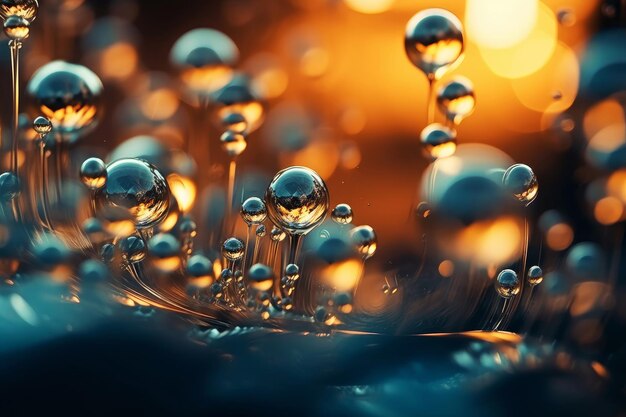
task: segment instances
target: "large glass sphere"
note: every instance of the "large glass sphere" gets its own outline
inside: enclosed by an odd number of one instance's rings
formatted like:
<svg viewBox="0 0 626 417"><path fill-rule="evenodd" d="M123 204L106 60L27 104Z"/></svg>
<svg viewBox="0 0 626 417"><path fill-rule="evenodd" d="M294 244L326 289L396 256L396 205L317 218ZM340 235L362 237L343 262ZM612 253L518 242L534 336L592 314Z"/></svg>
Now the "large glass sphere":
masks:
<svg viewBox="0 0 626 417"><path fill-rule="evenodd" d="M155 167L144 161L136 159L121 159L107 165L107 178L106 185L97 193L97 201L100 208L116 209L121 208L127 210L134 220L135 224L138 229L152 228L165 219L169 211L170 203L170 191L164 177L159 173ZM104 210L105 214L111 210Z"/></svg>
<svg viewBox="0 0 626 417"><path fill-rule="evenodd" d="M279 171L271 182L267 190L265 198L269 216L273 223L290 234L306 234L325 219L329 206L329 195L326 185L316 172L308 168L296 166Z"/></svg>
<svg viewBox="0 0 626 417"><path fill-rule="evenodd" d="M62 61L54 61L43 66L37 70L28 83L27 92L33 107L32 112L37 116L42 114L51 120L54 127L65 141L74 142L96 126L100 103L100 98L103 88L102 82L94 72L84 66L72 64Z"/></svg>
<svg viewBox="0 0 626 417"><path fill-rule="evenodd" d="M28 22L32 22L36 17L39 5L37 0L2 0L0 3L0 16L4 20L12 16L17 16L26 19Z"/></svg>

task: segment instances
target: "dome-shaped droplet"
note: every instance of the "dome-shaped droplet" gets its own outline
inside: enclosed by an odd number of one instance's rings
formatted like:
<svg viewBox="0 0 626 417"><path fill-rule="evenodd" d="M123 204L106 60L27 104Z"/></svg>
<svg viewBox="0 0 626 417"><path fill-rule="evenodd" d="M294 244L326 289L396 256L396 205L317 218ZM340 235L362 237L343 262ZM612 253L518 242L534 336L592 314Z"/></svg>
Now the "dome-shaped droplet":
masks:
<svg viewBox="0 0 626 417"><path fill-rule="evenodd" d="M287 277L290 281L294 281L298 280L300 276L300 272L299 267L295 264L288 264L285 268L285 277Z"/></svg>
<svg viewBox="0 0 626 417"><path fill-rule="evenodd" d="M522 164L515 164L508 168L505 173L503 179L503 186L520 201L527 206L534 201L538 193L538 181L533 171L529 166Z"/></svg>
<svg viewBox="0 0 626 417"><path fill-rule="evenodd" d="M351 238L354 245L359 254L364 258L362 259L368 259L375 254L377 247L377 238L374 229L369 226L365 225L354 228L351 232Z"/></svg>
<svg viewBox="0 0 626 417"><path fill-rule="evenodd" d="M439 123L432 123L424 128L420 134L420 138L424 153L428 157L433 160L448 157L454 154L457 146L456 141L456 132L453 130Z"/></svg>
<svg viewBox="0 0 626 417"><path fill-rule="evenodd" d="M539 284L543 281L543 273L542 269L538 266L531 266L528 271L527 275L527 279L528 283L532 286L535 286Z"/></svg>
<svg viewBox="0 0 626 417"><path fill-rule="evenodd" d="M37 0L2 0L0 3L0 16L4 21L13 16L24 18L29 22L31 22L36 18L39 5Z"/></svg>
<svg viewBox="0 0 626 417"><path fill-rule="evenodd" d="M226 131L221 135L220 140L223 150L232 158L236 157L240 155L244 152L247 147L247 143L244 135L231 131Z"/></svg>
<svg viewBox="0 0 626 417"><path fill-rule="evenodd" d="M38 116L33 122L33 128L38 135L42 136L46 135L52 131L53 126L51 121L47 118L42 116Z"/></svg>
<svg viewBox="0 0 626 417"><path fill-rule="evenodd" d="M343 225L351 223L353 219L353 212L351 207L347 204L338 204L331 212L332 219L337 223Z"/></svg>
<svg viewBox="0 0 626 417"><path fill-rule="evenodd" d="M210 275L213 270L213 266L211 262L208 258L203 255L199 254L195 254L189 258L186 268L187 273L191 276L196 278Z"/></svg>
<svg viewBox="0 0 626 417"><path fill-rule="evenodd" d="M240 213L244 221L249 225L258 224L262 223L266 219L267 215L267 211L265 203L260 198L256 197L251 197L246 199L242 205Z"/></svg>
<svg viewBox="0 0 626 417"><path fill-rule="evenodd" d="M270 236L271 240L274 241L279 242L283 241L286 237L286 233L281 229L275 226L274 226L271 231Z"/></svg>
<svg viewBox="0 0 626 417"><path fill-rule="evenodd" d="M499 295L505 298L510 298L516 295L520 292L520 282L516 272L510 269L505 269L500 272L497 278L495 283L495 287Z"/></svg>
<svg viewBox="0 0 626 417"><path fill-rule="evenodd" d="M17 41L21 41L29 37L30 31L30 24L28 20L22 17L14 15L15 16L9 16L4 22L3 28L5 34L10 40Z"/></svg>
<svg viewBox="0 0 626 417"><path fill-rule="evenodd" d="M222 255L228 260L232 261L236 261L242 258L244 253L245 246L243 241L237 238L233 237L226 239L222 246Z"/></svg>
<svg viewBox="0 0 626 417"><path fill-rule="evenodd" d="M255 233L257 237L261 238L265 237L266 233L266 229L265 225L262 224L258 226Z"/></svg>
<svg viewBox="0 0 626 417"><path fill-rule="evenodd" d="M138 236L130 236L123 239L119 242L119 246L122 256L127 262L132 263L136 263L140 262L145 259L146 255L146 246L144 241Z"/></svg>
<svg viewBox="0 0 626 417"><path fill-rule="evenodd" d="M107 171L105 163L100 158L89 158L82 163L80 170L80 176L81 180L85 186L92 190L96 190L101 188L105 185L107 177Z"/></svg>
<svg viewBox="0 0 626 417"><path fill-rule="evenodd" d="M437 103L440 110L445 115L448 120L457 125L464 119L470 115L474 110L476 102L473 85L467 78L461 76L457 76L440 88L437 97Z"/></svg>
<svg viewBox="0 0 626 417"><path fill-rule="evenodd" d="M251 287L258 291L267 291L271 289L273 284L274 275L272 269L266 265L262 264L256 264L251 266L248 273L247 278Z"/></svg>
<svg viewBox="0 0 626 417"><path fill-rule="evenodd" d="M17 176L10 172L5 172L0 175L0 198L4 201L10 201L16 198L20 193L20 184Z"/></svg>

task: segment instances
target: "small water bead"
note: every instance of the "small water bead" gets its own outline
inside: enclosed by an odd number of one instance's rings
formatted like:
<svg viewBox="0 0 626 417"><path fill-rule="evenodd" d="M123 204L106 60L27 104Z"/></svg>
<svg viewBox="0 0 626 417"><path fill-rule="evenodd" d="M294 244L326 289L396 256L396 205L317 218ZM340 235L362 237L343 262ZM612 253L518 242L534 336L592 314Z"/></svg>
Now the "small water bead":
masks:
<svg viewBox="0 0 626 417"><path fill-rule="evenodd" d="M51 121L47 118L42 116L38 116L33 122L33 128L38 135L42 137L48 134L52 131L53 126Z"/></svg>
<svg viewBox="0 0 626 417"><path fill-rule="evenodd" d="M225 130L230 131L241 134L245 133L247 129L248 124L245 118L241 113L235 112L226 112L222 117L221 122L222 126Z"/></svg>
<svg viewBox="0 0 626 417"><path fill-rule="evenodd" d="M331 212L332 219L337 223L343 225L351 223L353 219L353 212L351 207L347 204L338 204Z"/></svg>
<svg viewBox="0 0 626 417"><path fill-rule="evenodd" d="M140 262L144 260L146 256L146 246L144 241L138 236L130 236L119 241L119 248L123 258L129 263L136 263Z"/></svg>
<svg viewBox="0 0 626 417"><path fill-rule="evenodd" d="M455 153L457 147L456 138L456 131L439 123L432 123L423 129L420 135L420 139L425 155L433 160L449 157Z"/></svg>
<svg viewBox="0 0 626 417"><path fill-rule="evenodd" d="M331 313L324 307L322 306L318 306L315 311L314 317L317 322L323 323L330 326L331 325L336 321L336 317Z"/></svg>
<svg viewBox="0 0 626 417"><path fill-rule="evenodd" d="M557 14L557 19L559 23L560 24L565 27L569 27L573 26L576 22L576 16L573 10L568 8L562 8L557 11L556 16Z"/></svg>
<svg viewBox="0 0 626 417"><path fill-rule="evenodd" d="M431 209L430 205L426 202L421 202L417 205L416 209L416 213L419 219L420 218L425 219L429 217L431 213Z"/></svg>
<svg viewBox="0 0 626 417"><path fill-rule="evenodd" d="M148 247L150 254L158 258L166 258L179 255L180 253L180 242L172 234L166 233L158 233L151 238L148 242Z"/></svg>
<svg viewBox="0 0 626 417"><path fill-rule="evenodd" d="M405 36L405 51L411 63L425 73L430 80L438 79L462 56L464 49L463 29L460 20L453 14L447 10L434 8L421 11L414 15L406 25Z"/></svg>
<svg viewBox="0 0 626 417"><path fill-rule="evenodd" d="M225 240L222 246L222 254L227 260L232 261L238 261L243 257L244 253L245 246L243 241L234 237L232 237Z"/></svg>
<svg viewBox="0 0 626 417"><path fill-rule="evenodd" d="M213 264L208 258L203 255L199 254L195 254L189 258L186 267L186 272L191 276L195 278L210 276L213 271Z"/></svg>
<svg viewBox="0 0 626 417"><path fill-rule="evenodd" d="M537 196L538 192L538 181L533 171L529 166L522 164L515 164L508 168L505 173L503 179L503 186L520 201L527 206L532 203Z"/></svg>
<svg viewBox="0 0 626 417"><path fill-rule="evenodd" d="M28 20L22 17L14 15L15 16L9 16L4 22L3 28L6 35L10 40L15 41L21 41L29 37L30 31L30 24Z"/></svg>
<svg viewBox="0 0 626 417"><path fill-rule="evenodd" d="M298 280L300 276L300 271L298 265L294 264L288 264L285 268L285 277L292 282L294 282Z"/></svg>
<svg viewBox="0 0 626 417"><path fill-rule="evenodd" d="M268 187L265 198L268 209L268 214L273 223L289 233L302 235L307 233L323 221L327 213L329 205L329 195L325 183L318 174L309 168L296 166L285 169L276 174Z"/></svg>
<svg viewBox="0 0 626 417"><path fill-rule="evenodd" d="M262 264L256 264L251 266L248 273L247 278L251 287L256 290L265 292L271 289L273 284L274 274L272 269L266 265Z"/></svg>
<svg viewBox="0 0 626 417"><path fill-rule="evenodd" d="M106 184L96 195L99 208L119 208L128 211L132 217L138 229L144 229L156 226L166 218L170 208L170 191L166 180L155 167L143 161L136 159L120 159L108 165L106 170L107 174Z"/></svg>
<svg viewBox="0 0 626 417"><path fill-rule="evenodd" d="M240 213L243 219L247 225L256 225L260 224L265 221L267 215L267 211L265 203L260 198L256 197L251 197L246 199L242 205Z"/></svg>
<svg viewBox="0 0 626 417"><path fill-rule="evenodd" d="M529 285L534 286L538 285L539 284L543 281L543 273L542 269L538 266L531 266L528 271L527 278Z"/></svg>
<svg viewBox="0 0 626 417"><path fill-rule="evenodd" d="M441 112L446 115L446 118L456 125L460 124L462 120L469 116L474 110L476 103L473 85L469 79L461 76L456 76L439 90L437 97L437 103Z"/></svg>
<svg viewBox="0 0 626 417"><path fill-rule="evenodd" d="M115 257L115 247L112 243L107 243L102 246L100 251L100 255L102 260L105 264L109 264L112 263Z"/></svg>
<svg viewBox="0 0 626 417"><path fill-rule="evenodd" d="M223 150L232 158L236 157L240 155L244 152L247 147L247 143L244 135L231 131L226 131L221 135L220 139Z"/></svg>
<svg viewBox="0 0 626 417"><path fill-rule="evenodd" d="M89 158L82 163L80 170L80 177L83 184L91 190L97 190L101 188L105 185L107 178L107 171L105 163L100 158Z"/></svg>
<svg viewBox="0 0 626 417"><path fill-rule="evenodd" d="M274 226L270 232L270 236L271 240L277 242L281 242L286 238L286 234L283 230L278 228L279 227Z"/></svg>
<svg viewBox="0 0 626 417"><path fill-rule="evenodd" d="M186 217L182 219L181 220L178 226L178 230L180 234L186 236L195 237L197 234L197 223L190 218Z"/></svg>
<svg viewBox="0 0 626 417"><path fill-rule="evenodd" d="M210 290L212 295L217 299L221 299L223 296L223 286L220 282L216 282L211 285Z"/></svg>
<svg viewBox="0 0 626 417"><path fill-rule="evenodd" d="M224 125L224 119L228 117L232 114L238 114L242 116L245 122L245 127L242 132L243 123L235 123L235 130L242 133L244 132L249 133L254 131L259 128L263 121L265 112L263 105L259 99L258 95L253 89L250 79L247 75L241 73L234 76L228 83L228 84L214 94L212 98L216 106L217 121L220 125Z"/></svg>
<svg viewBox="0 0 626 417"><path fill-rule="evenodd" d="M260 224L256 229L255 233L257 237L262 238L266 236L266 229L265 225Z"/></svg>
<svg viewBox="0 0 626 417"><path fill-rule="evenodd" d="M95 235L104 234L104 227L102 223L99 219L91 217L86 219L82 224L82 229L88 236Z"/></svg>
<svg viewBox="0 0 626 417"><path fill-rule="evenodd" d="M21 188L19 180L17 176L10 172L5 172L0 175L0 200L7 202L11 201L19 196L21 191Z"/></svg>
<svg viewBox="0 0 626 417"><path fill-rule="evenodd" d="M233 280L234 278L234 274L232 270L228 268L226 268L221 271L219 278L220 282L226 285L230 284Z"/></svg>
<svg viewBox="0 0 626 417"><path fill-rule="evenodd" d="M289 297L284 297L282 300L281 305L283 310L287 311L291 311L293 308L293 302L291 298Z"/></svg>
<svg viewBox="0 0 626 417"><path fill-rule="evenodd" d="M373 228L369 226L365 225L354 228L351 232L351 239L356 249L361 256L366 260L370 258L375 254L377 247L377 239L376 234Z"/></svg>
<svg viewBox="0 0 626 417"><path fill-rule="evenodd" d="M32 22L37 16L39 4L37 0L2 0L0 3L0 16L4 21L13 16L17 16L25 19L29 22Z"/></svg>
<svg viewBox="0 0 626 417"><path fill-rule="evenodd" d="M520 293L520 282L516 272L510 269L505 269L500 272L497 278L495 283L495 287L499 295L504 298L510 298Z"/></svg>

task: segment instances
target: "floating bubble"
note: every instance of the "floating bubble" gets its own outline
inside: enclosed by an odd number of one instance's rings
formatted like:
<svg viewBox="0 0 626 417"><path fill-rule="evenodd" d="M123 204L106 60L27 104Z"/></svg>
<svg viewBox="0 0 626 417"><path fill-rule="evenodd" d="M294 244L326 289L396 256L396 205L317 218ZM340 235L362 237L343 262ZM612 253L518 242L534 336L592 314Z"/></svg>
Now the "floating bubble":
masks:
<svg viewBox="0 0 626 417"><path fill-rule="evenodd" d="M256 225L260 224L265 221L267 215L267 211L264 201L257 197L251 197L246 199L242 205L240 213L243 219L247 225Z"/></svg>
<svg viewBox="0 0 626 417"><path fill-rule="evenodd" d="M146 256L146 246L144 241L138 236L130 236L126 238L121 240L119 244L119 248L122 255L123 259L129 263L136 263L140 262L144 260Z"/></svg>
<svg viewBox="0 0 626 417"><path fill-rule="evenodd" d="M19 180L17 176L10 172L5 172L0 175L0 197L3 201L7 202L12 200L19 196L21 189Z"/></svg>
<svg viewBox="0 0 626 417"><path fill-rule="evenodd" d="M52 131L53 126L51 121L47 118L42 116L38 116L33 122L33 128L37 134L41 137L45 136Z"/></svg>
<svg viewBox="0 0 626 417"><path fill-rule="evenodd" d="M505 269L500 272L497 278L495 283L495 287L499 295L504 298L510 298L520 293L520 282L516 273L516 272L510 269Z"/></svg>
<svg viewBox="0 0 626 417"><path fill-rule="evenodd" d="M179 240L171 234L167 233L157 233L148 242L148 249L154 264L159 270L165 273L170 273L178 269L180 265L181 246Z"/></svg>
<svg viewBox="0 0 626 417"><path fill-rule="evenodd" d="M100 96L103 88L102 83L96 74L84 66L72 64L62 61L54 61L43 66L34 73L27 86L27 91L31 101L35 107L34 111L38 114L42 114L50 119L56 130L60 133L64 140L74 142L96 126L99 109Z"/></svg>
<svg viewBox="0 0 626 417"><path fill-rule="evenodd" d="M267 190L265 198L268 209L268 214L273 223L282 229L292 234L304 235L323 221L328 210L329 204L329 197L327 187L318 174L308 168L296 166L279 171L271 182Z"/></svg>
<svg viewBox="0 0 626 417"><path fill-rule="evenodd" d="M351 237L352 241L355 246L357 251L365 260L371 258L375 254L377 247L377 238L374 229L369 226L365 225L354 228L351 232Z"/></svg>
<svg viewBox="0 0 626 417"><path fill-rule="evenodd" d="M80 170L80 177L83 184L91 190L96 190L101 188L105 185L107 177L107 171L106 166L102 160L98 158L89 158L82 163Z"/></svg>
<svg viewBox="0 0 626 417"><path fill-rule="evenodd" d="M534 201L538 193L538 181L533 171L529 166L522 164L515 164L507 169L503 178L503 186L510 192L521 202L527 206Z"/></svg>
<svg viewBox="0 0 626 417"><path fill-rule="evenodd" d="M203 277L211 275L213 269L213 265L211 261L205 256L200 254L195 254L189 258L186 266L186 270L189 275L196 278Z"/></svg>
<svg viewBox="0 0 626 417"><path fill-rule="evenodd" d="M281 242L286 238L286 234L283 230L278 228L279 227L274 226L271 231L270 233L270 237L272 241Z"/></svg>
<svg viewBox="0 0 626 417"><path fill-rule="evenodd" d="M425 156L435 160L448 157L454 154L457 148L455 131L439 123L431 123L423 129L420 135L421 144L422 144Z"/></svg>
<svg viewBox="0 0 626 417"><path fill-rule="evenodd" d="M445 115L448 120L457 125L464 119L470 115L474 110L476 103L473 85L469 79L461 76L457 76L440 88L437 97L437 103L440 110Z"/></svg>
<svg viewBox="0 0 626 417"><path fill-rule="evenodd" d="M266 233L266 229L265 225L262 224L258 226L255 233L257 237L261 238L265 237Z"/></svg>
<svg viewBox="0 0 626 417"><path fill-rule="evenodd" d="M272 269L266 265L262 264L255 264L250 267L247 277L251 287L256 290L265 292L271 289L273 284L274 274Z"/></svg>
<svg viewBox="0 0 626 417"><path fill-rule="evenodd" d="M26 19L29 23L36 19L39 5L37 0L2 0L0 3L0 16L4 20L8 20L9 17L15 16Z"/></svg>
<svg viewBox="0 0 626 417"><path fill-rule="evenodd" d="M417 206L415 210L418 217L419 218L425 219L429 217L431 213L431 208L428 202L420 202Z"/></svg>
<svg viewBox="0 0 626 417"><path fill-rule="evenodd" d="M532 286L535 286L539 284L543 281L543 273L542 269L538 266L534 265L536 266L531 266L528 271L527 278L528 283Z"/></svg>
<svg viewBox="0 0 626 417"><path fill-rule="evenodd" d="M120 208L129 212L133 219L138 229L144 229L156 226L166 218L170 208L170 192L166 181L156 168L148 163L137 159L121 159L108 165L106 185L98 191L96 196L99 208L104 208L105 217L107 212L106 208Z"/></svg>
<svg viewBox="0 0 626 417"><path fill-rule="evenodd" d="M353 212L351 207L347 204L338 204L331 212L332 219L337 223L343 225L351 223L353 219Z"/></svg>
<svg viewBox="0 0 626 417"><path fill-rule="evenodd" d="M24 18L19 16L14 15L8 17L4 22L3 28L6 35L10 40L19 42L29 37L30 32L30 24L28 20Z"/></svg>
<svg viewBox="0 0 626 417"><path fill-rule="evenodd" d="M223 150L227 153L229 157L234 158L242 154L245 150L247 146L247 143L244 135L231 131L226 131L221 135L220 139L222 146Z"/></svg>
<svg viewBox="0 0 626 417"><path fill-rule="evenodd" d="M405 32L405 50L410 61L418 68L423 71L431 82L438 79L456 63L462 55L464 50L464 44L462 24L454 14L444 9L427 9L419 12L411 18L407 24Z"/></svg>
<svg viewBox="0 0 626 417"><path fill-rule="evenodd" d="M237 261L243 257L244 253L245 246L243 241L237 238L232 237L225 240L222 246L222 254L227 260L232 261Z"/></svg>

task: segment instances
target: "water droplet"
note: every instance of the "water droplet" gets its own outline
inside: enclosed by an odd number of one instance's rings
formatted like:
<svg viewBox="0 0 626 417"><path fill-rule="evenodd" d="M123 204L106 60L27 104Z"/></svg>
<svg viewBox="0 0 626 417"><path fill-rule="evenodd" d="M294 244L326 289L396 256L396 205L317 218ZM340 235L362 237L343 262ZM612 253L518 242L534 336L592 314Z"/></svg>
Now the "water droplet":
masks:
<svg viewBox="0 0 626 417"><path fill-rule="evenodd" d="M315 315L314 316L315 320L321 323L323 323L327 325L332 325L336 321L336 317L332 314L328 312L326 308L322 306L318 306L315 311Z"/></svg>
<svg viewBox="0 0 626 417"><path fill-rule="evenodd" d="M247 143L245 138L242 134L231 131L225 131L220 138L223 150L232 158L236 157L242 154L245 150L247 146Z"/></svg>
<svg viewBox="0 0 626 417"><path fill-rule="evenodd" d="M245 246L243 241L237 238L231 237L224 242L222 246L222 255L228 260L232 261L236 261L242 258L244 253Z"/></svg>
<svg viewBox="0 0 626 417"><path fill-rule="evenodd" d="M573 26L576 22L576 16L573 10L568 8L562 8L557 11L557 19L560 24L565 27L569 27Z"/></svg>
<svg viewBox="0 0 626 417"><path fill-rule="evenodd" d="M273 227L270 234L270 237L272 241L282 242L286 237L286 236L285 232L277 227Z"/></svg>
<svg viewBox="0 0 626 417"><path fill-rule="evenodd" d="M334 221L339 224L348 224L352 222L353 218L353 212L351 207L347 204L338 204L332 211L331 216Z"/></svg>
<svg viewBox="0 0 626 417"><path fill-rule="evenodd" d="M265 237L266 233L266 229L265 225L260 224L256 229L255 233L257 237L261 238Z"/></svg>
<svg viewBox="0 0 626 417"><path fill-rule="evenodd" d="M249 226L252 225L260 224L266 219L267 215L267 211L265 203L260 198L256 197L251 197L246 199L242 205L240 213L243 219Z"/></svg>
<svg viewBox="0 0 626 417"><path fill-rule="evenodd" d="M282 300L281 304L282 308L286 311L291 311L293 308L293 302L291 298L289 297L284 297Z"/></svg>
<svg viewBox="0 0 626 417"><path fill-rule="evenodd" d="M420 135L421 142L425 155L433 160L449 157L455 153L457 145L456 142L456 132L453 130L439 123L432 123L423 129Z"/></svg>
<svg viewBox="0 0 626 417"><path fill-rule="evenodd" d="M221 271L220 276L219 278L220 282L226 285L230 284L233 280L234 279L234 275L231 269L227 268L226 268Z"/></svg>
<svg viewBox="0 0 626 417"><path fill-rule="evenodd" d="M20 184L18 178L13 173L9 172L5 172L0 175L0 198L4 201L10 201L16 198L20 193Z"/></svg>
<svg viewBox="0 0 626 417"><path fill-rule="evenodd" d="M272 269L266 265L262 264L256 264L251 266L248 273L247 278L252 288L258 291L268 291L272 288L274 276Z"/></svg>
<svg viewBox="0 0 626 417"><path fill-rule="evenodd" d="M210 260L206 257L200 254L195 254L189 258L186 266L186 270L189 275L196 278L203 277L211 275L213 270L213 266Z"/></svg>
<svg viewBox="0 0 626 417"><path fill-rule="evenodd" d="M3 30L7 37L13 41L21 41L29 37L30 31L30 24L28 20L24 18L19 16L14 15L8 17L4 22Z"/></svg>
<svg viewBox="0 0 626 417"><path fill-rule="evenodd" d="M230 131L241 134L245 133L247 128L247 122L245 118L241 113L235 112L225 112L221 119L222 126L226 131Z"/></svg>
<svg viewBox="0 0 626 417"><path fill-rule="evenodd" d="M539 284L543 281L543 273L542 269L538 266L531 266L528 271L527 278L528 282L531 286L535 286Z"/></svg>
<svg viewBox="0 0 626 417"><path fill-rule="evenodd" d="M376 251L377 247L377 238L374 229L369 226L365 225L354 228L351 232L351 237L352 241L355 246L357 251L362 256L364 260L368 259L374 255Z"/></svg>
<svg viewBox="0 0 626 417"><path fill-rule="evenodd" d="M456 76L439 90L437 97L437 103L440 110L445 115L448 120L457 125L464 119L470 115L474 110L476 103L473 85L469 79L461 76Z"/></svg>
<svg viewBox="0 0 626 417"><path fill-rule="evenodd" d="M145 259L146 255L146 247L144 241L140 237L136 236L129 236L119 242L120 251L124 260L130 263L135 263L140 262Z"/></svg>
<svg viewBox="0 0 626 417"><path fill-rule="evenodd" d="M33 128L38 135L43 136L44 136L51 132L53 127L51 121L47 118L42 116L38 116L34 121L33 124Z"/></svg>
<svg viewBox="0 0 626 417"><path fill-rule="evenodd" d="M244 122L234 123L234 131L247 134L252 132L259 128L264 118L264 108L256 92L253 89L249 78L246 74L238 73L228 83L228 84L214 94L212 98L215 104L217 118L219 125L223 125L225 118L232 117L229 115L236 114L242 116Z"/></svg>
<svg viewBox="0 0 626 417"><path fill-rule="evenodd" d="M115 247L112 243L108 243L103 245L100 251L100 255L103 262L107 264L113 262L115 255Z"/></svg>
<svg viewBox="0 0 626 417"><path fill-rule="evenodd" d="M89 158L82 163L80 170L80 176L81 180L85 186L92 190L96 190L101 188L105 185L107 177L107 171L105 163L100 158Z"/></svg>
<svg viewBox="0 0 626 417"><path fill-rule="evenodd" d="M285 277L292 282L294 282L299 279L300 275L300 271L298 266L295 264L288 264L285 268Z"/></svg>
<svg viewBox="0 0 626 417"><path fill-rule="evenodd" d="M537 197L538 191L538 181L533 171L529 166L522 164L515 164L507 169L503 178L503 186L510 192L521 202L528 206Z"/></svg>
<svg viewBox="0 0 626 417"><path fill-rule="evenodd" d="M211 285L210 290L213 296L217 299L219 299L223 297L223 287L221 283L217 282L216 282Z"/></svg>
<svg viewBox="0 0 626 417"><path fill-rule="evenodd" d="M520 292L520 282L516 273L516 272L510 269L505 269L500 272L497 278L495 283L495 287L499 295L504 298L510 298L516 295Z"/></svg>
<svg viewBox="0 0 626 417"><path fill-rule="evenodd" d="M422 218L424 219L429 217L431 213L431 209L430 205L426 202L421 202L417 205L416 209L416 213L418 217L418 218Z"/></svg>
<svg viewBox="0 0 626 417"><path fill-rule="evenodd" d="M5 20L12 16L17 16L25 19L31 22L36 18L39 6L37 0L2 0L0 3L0 17Z"/></svg>

